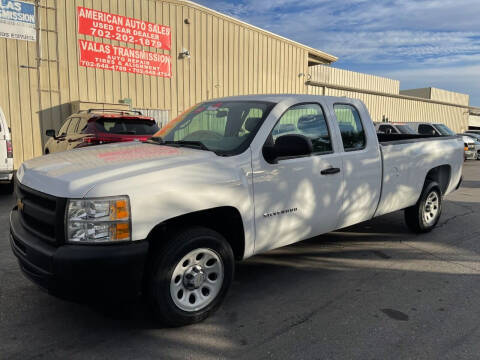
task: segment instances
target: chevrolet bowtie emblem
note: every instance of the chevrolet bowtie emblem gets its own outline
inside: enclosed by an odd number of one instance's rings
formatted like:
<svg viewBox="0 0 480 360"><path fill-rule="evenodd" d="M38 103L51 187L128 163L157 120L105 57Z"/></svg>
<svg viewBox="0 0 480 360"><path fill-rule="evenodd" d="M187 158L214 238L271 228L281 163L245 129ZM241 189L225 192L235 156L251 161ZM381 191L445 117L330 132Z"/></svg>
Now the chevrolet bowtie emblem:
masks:
<svg viewBox="0 0 480 360"><path fill-rule="evenodd" d="M24 207L24 202L23 204L22 199L18 199L17 202L17 206L19 210L19 211L23 211Z"/></svg>

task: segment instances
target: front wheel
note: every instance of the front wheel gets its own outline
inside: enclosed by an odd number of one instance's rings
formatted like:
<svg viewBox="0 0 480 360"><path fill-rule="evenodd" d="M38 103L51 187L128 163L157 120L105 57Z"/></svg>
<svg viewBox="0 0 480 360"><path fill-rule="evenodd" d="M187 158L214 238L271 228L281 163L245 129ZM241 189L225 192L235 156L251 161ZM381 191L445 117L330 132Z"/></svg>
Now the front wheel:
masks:
<svg viewBox="0 0 480 360"><path fill-rule="evenodd" d="M425 185L420 198L414 206L405 209L405 221L410 230L417 233L425 233L430 231L435 227L439 220L442 209L442 196L438 183L431 181Z"/></svg>
<svg viewBox="0 0 480 360"><path fill-rule="evenodd" d="M234 269L234 257L231 247L224 237L212 230L200 227L196 227L181 232L174 236L160 249L153 259L147 291L149 300L158 319L163 323L170 326L182 326L202 321L217 309L225 297L233 279Z"/></svg>

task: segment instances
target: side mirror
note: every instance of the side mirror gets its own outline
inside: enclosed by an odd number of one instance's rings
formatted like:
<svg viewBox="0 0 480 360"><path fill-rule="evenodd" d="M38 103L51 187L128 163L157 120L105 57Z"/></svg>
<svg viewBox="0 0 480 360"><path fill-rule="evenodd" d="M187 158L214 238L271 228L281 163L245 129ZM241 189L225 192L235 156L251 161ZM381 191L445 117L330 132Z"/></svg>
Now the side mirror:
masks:
<svg viewBox="0 0 480 360"><path fill-rule="evenodd" d="M313 147L312 143L310 139L302 135L296 134L287 134L277 138L274 145L265 145L263 149L263 154L266 160L270 163L276 163L277 158L285 158L302 156L306 156L310 155L313 151Z"/></svg>
<svg viewBox="0 0 480 360"><path fill-rule="evenodd" d="M52 129L48 129L47 131L46 129L46 136L55 138L56 136L56 131Z"/></svg>

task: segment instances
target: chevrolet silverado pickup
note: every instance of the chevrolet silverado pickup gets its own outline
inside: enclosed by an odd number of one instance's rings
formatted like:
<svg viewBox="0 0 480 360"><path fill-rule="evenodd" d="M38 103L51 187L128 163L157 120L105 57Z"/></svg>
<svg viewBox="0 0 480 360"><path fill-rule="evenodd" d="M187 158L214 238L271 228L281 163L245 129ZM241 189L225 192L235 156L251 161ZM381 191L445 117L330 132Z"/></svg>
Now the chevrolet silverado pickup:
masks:
<svg viewBox="0 0 480 360"><path fill-rule="evenodd" d="M378 134L364 104L356 99L305 95L255 95L223 98L205 102L193 107L166 125L148 141L102 145L43 156L23 163L17 172L16 187L17 204L10 214L10 242L22 270L27 277L54 294L97 298L106 294L145 294L159 320L172 327L203 320L219 306L232 282L235 261L399 210L404 209L406 224L413 231L421 233L432 230L440 219L443 197L458 188L461 178L463 159L463 140L455 136L435 137L427 135L397 134Z"/></svg>

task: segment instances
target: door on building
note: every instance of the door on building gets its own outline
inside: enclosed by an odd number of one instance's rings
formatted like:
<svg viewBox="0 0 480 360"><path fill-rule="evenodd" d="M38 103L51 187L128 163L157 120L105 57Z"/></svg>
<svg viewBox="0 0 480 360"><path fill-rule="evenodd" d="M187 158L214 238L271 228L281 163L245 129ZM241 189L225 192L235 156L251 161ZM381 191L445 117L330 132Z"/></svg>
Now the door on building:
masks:
<svg viewBox="0 0 480 360"><path fill-rule="evenodd" d="M256 230L255 251L260 252L292 243L309 237L313 234L324 233L332 230L336 227L341 194L339 193L342 180L342 161L341 154L335 152L332 143L332 133L328 127L322 107L316 103L307 103L293 106L285 112L273 129L267 141L267 145L273 145L280 136L288 134L298 134L306 136L313 142L313 154L309 156L288 157L277 161L273 164L268 162L262 157L253 163L253 181L255 205L255 218Z"/></svg>

